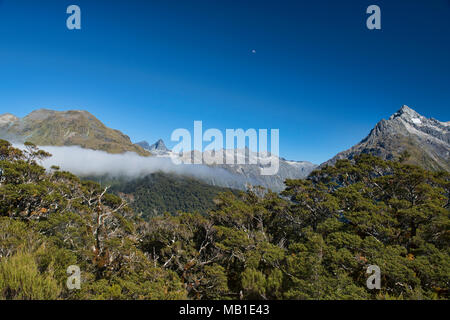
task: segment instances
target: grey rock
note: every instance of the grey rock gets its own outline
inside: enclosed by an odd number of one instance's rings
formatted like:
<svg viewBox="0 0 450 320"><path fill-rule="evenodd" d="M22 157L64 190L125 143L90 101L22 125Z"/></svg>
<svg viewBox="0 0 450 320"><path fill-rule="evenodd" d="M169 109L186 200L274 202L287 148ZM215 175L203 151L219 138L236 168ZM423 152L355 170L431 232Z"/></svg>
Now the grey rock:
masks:
<svg viewBox="0 0 450 320"><path fill-rule="evenodd" d="M339 159L351 159L360 154L365 153L371 154L389 160L394 160L399 158L403 151L408 151L410 156L406 163L418 165L430 170L441 170L450 171L450 122L441 122L432 118L428 119L407 106L402 106L402 108L390 116L388 120L382 119L361 142L347 150L340 153L320 166L332 165Z"/></svg>

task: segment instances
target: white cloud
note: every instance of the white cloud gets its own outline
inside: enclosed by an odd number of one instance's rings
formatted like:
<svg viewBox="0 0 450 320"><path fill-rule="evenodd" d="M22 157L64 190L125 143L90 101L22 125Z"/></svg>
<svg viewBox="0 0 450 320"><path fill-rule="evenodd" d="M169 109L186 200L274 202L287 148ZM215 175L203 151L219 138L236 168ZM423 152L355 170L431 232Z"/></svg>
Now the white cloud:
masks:
<svg viewBox="0 0 450 320"><path fill-rule="evenodd" d="M242 187L245 183L244 179L227 171L222 168L215 168L204 165L185 164L177 165L172 162L170 158L156 157L143 157L131 152L120 154L111 154L103 151L87 149L76 146L40 146L39 148L53 155L49 158L45 159L42 164L47 169L54 165L59 166L61 170L68 171L79 176L103 176L136 178L145 176L152 173L161 172L188 176L198 178L211 183L224 186ZM13 145L17 148L24 149L23 145Z"/></svg>

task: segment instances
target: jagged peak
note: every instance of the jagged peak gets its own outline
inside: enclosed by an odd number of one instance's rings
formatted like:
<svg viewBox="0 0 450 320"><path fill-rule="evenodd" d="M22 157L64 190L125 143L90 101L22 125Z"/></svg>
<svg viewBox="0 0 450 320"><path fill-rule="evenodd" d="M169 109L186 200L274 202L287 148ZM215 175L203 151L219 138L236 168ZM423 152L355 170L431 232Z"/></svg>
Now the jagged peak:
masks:
<svg viewBox="0 0 450 320"><path fill-rule="evenodd" d="M421 115L411 108L404 104L399 110L390 116L388 120L383 119L378 122L375 126L370 132L360 143L364 143L370 141L374 139L379 139L376 137L383 136L386 134L392 135L408 129L404 127L406 123L413 126L420 125L427 121L427 118Z"/></svg>
<svg viewBox="0 0 450 320"><path fill-rule="evenodd" d="M10 113L5 113L0 115L0 125L1 125L13 122L19 119L19 118L14 115Z"/></svg>
<svg viewBox="0 0 450 320"><path fill-rule="evenodd" d="M157 141L149 147L149 150L156 150L165 151L169 151L165 145L164 141L161 139L160 139Z"/></svg>
<svg viewBox="0 0 450 320"><path fill-rule="evenodd" d="M376 124L376 125L362 141L349 149L338 154L333 158L324 164L334 164L336 160L345 158L350 159L358 154L365 153L369 153L387 159L392 159L399 156L400 152L407 149L414 151L415 155L411 160L411 164L417 164L431 170L449 170L448 153L450 141L450 125L445 122L441 122L432 118L427 118L421 115L409 107L404 105L387 120L383 119Z"/></svg>
<svg viewBox="0 0 450 320"><path fill-rule="evenodd" d="M145 150L152 151L162 152L166 152L170 151L165 145L164 141L161 139L160 139L151 145L146 141L145 140L143 141L137 142L136 145L138 145L145 149Z"/></svg>
<svg viewBox="0 0 450 320"><path fill-rule="evenodd" d="M411 119L415 118L419 119L423 117L421 115L411 108L405 105L403 105L397 112L392 115L389 119L390 120L400 117L401 118L410 120Z"/></svg>
<svg viewBox="0 0 450 320"><path fill-rule="evenodd" d="M402 106L399 110L399 112L415 112L414 110L406 105L402 105Z"/></svg>

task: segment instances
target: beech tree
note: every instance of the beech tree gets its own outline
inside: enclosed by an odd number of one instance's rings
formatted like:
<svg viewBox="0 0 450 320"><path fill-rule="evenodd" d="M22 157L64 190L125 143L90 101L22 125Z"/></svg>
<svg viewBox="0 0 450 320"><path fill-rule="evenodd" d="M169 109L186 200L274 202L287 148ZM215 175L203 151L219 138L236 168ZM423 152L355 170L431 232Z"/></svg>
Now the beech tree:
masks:
<svg viewBox="0 0 450 320"><path fill-rule="evenodd" d="M334 166L326 166L315 171L305 180L286 180L286 190L279 194L253 187L241 193L226 192L219 195L212 210L161 215L144 220L130 208L125 199L110 193L108 187L84 180L56 167L46 170L38 163L49 155L30 143L24 151L13 148L8 142L0 140L0 299L307 299L448 299L450 279L450 174L446 172L431 172L401 162L387 161L368 155L358 156L351 160L338 160ZM67 278L66 270L69 265L79 265L82 278L80 290L68 290L65 285ZM377 265L381 272L381 290L372 290L366 287L367 267Z"/></svg>

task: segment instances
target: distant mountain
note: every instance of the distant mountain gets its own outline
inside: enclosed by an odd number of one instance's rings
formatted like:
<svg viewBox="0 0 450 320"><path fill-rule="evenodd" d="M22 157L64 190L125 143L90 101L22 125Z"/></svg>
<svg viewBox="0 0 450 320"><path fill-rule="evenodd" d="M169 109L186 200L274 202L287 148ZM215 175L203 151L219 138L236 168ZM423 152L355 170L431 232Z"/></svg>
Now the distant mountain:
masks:
<svg viewBox="0 0 450 320"><path fill-rule="evenodd" d="M161 155L168 155L170 151L165 145L162 139L159 139L158 141L151 145L146 141L142 141L137 143L136 144L140 146L144 149L152 153L152 154Z"/></svg>
<svg viewBox="0 0 450 320"><path fill-rule="evenodd" d="M3 128L1 127L6 126L20 119L10 113L6 113L1 115L0 116L0 128Z"/></svg>
<svg viewBox="0 0 450 320"><path fill-rule="evenodd" d="M28 141L37 145L68 146L75 145L90 149L101 150L111 153L123 153L129 151L145 156L150 155L150 153L139 146L132 143L129 137L121 132L107 127L93 115L86 111L71 110L62 112L44 109L40 109L32 112L23 118L19 118L11 114L6 114L0 115L0 138L14 142L21 143Z"/></svg>
<svg viewBox="0 0 450 320"><path fill-rule="evenodd" d="M258 153L246 149L245 152L246 157L245 164L228 164L216 165L234 174L242 176L246 179L248 184L255 185L259 185L277 192L284 190L285 186L284 182L287 179L305 179L317 166L317 165L307 161L289 161L283 158L278 158L279 166L277 174L273 175L262 175L261 170L263 167L262 162L259 158ZM258 164L250 164L249 158L254 158L254 161ZM237 159L237 150L235 150L236 156Z"/></svg>
<svg viewBox="0 0 450 320"><path fill-rule="evenodd" d="M32 112L23 118L19 118L9 113L0 115L0 139L8 140L12 142L21 143L28 141L41 146L80 146L87 149L101 150L111 153L123 153L129 151L142 155L152 155L157 157L170 158L176 156L172 151L168 149L161 138L151 146L146 140L133 144L129 137L117 130L109 128L87 111L72 110L63 112L44 109L40 109ZM211 165L212 168L218 168L217 175L208 179L202 178L211 185L232 188L245 189L247 184L254 185L260 185L275 191L280 191L284 189L284 183L285 179L305 178L317 166L308 162L288 161L279 157L279 173L272 176L261 176L261 164L250 164L247 160L245 165L235 164ZM246 157L257 158L257 153L247 151ZM224 175L224 170L232 175Z"/></svg>
<svg viewBox="0 0 450 320"><path fill-rule="evenodd" d="M279 164L279 170L277 174L273 175L262 175L261 172L262 165L258 153L253 152L246 148L243 152L245 156L245 164L225 164L225 156L222 164L208 165L214 168L222 168L237 177L232 181L229 179L225 180L221 178L219 173L216 178L206 181L211 184L224 187L233 188L244 189L247 184L263 186L274 191L280 191L284 189L284 181L287 179L302 179L307 177L318 165L305 161L289 161L283 158L278 158ZM156 156L169 158L174 157L179 157L179 155L174 153L165 146L164 142L160 138L157 142L150 146L146 141L140 142L138 144ZM204 155L210 155L211 151L200 152L198 151L193 151L184 155L181 159L184 163L189 162L193 163L195 158L202 159ZM249 158L251 158L258 164L250 164ZM238 156L238 149L235 149L235 160Z"/></svg>
<svg viewBox="0 0 450 320"><path fill-rule="evenodd" d="M150 147L149 143L146 141L140 141L142 142L138 142L134 144L141 146L143 149L148 150Z"/></svg>
<svg viewBox="0 0 450 320"><path fill-rule="evenodd" d="M388 160L399 159L400 155L406 150L409 154L406 163L414 164L430 170L443 170L450 171L450 122L441 122L432 118L428 119L407 106L404 106L387 120L381 120L361 142L349 149L338 154L320 166L333 164L339 159L351 159L356 155L363 153L368 153Z"/></svg>

